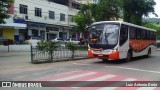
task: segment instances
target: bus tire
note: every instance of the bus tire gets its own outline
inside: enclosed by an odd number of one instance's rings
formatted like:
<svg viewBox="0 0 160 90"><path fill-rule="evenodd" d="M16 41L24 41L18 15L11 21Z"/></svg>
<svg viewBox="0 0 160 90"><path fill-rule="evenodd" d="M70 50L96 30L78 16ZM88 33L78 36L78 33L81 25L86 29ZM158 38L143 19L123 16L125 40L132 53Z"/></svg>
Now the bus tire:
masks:
<svg viewBox="0 0 160 90"><path fill-rule="evenodd" d="M125 62L128 62L132 60L132 51L129 50L127 54L127 56L125 60Z"/></svg>
<svg viewBox="0 0 160 90"><path fill-rule="evenodd" d="M146 56L147 58L151 57L151 49L149 49L147 55Z"/></svg>

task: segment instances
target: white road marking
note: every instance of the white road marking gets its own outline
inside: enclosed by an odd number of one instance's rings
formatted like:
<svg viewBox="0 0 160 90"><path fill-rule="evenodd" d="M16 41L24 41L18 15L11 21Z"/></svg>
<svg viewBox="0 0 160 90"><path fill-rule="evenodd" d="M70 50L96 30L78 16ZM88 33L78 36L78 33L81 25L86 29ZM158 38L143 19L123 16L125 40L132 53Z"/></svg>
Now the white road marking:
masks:
<svg viewBox="0 0 160 90"><path fill-rule="evenodd" d="M71 64L80 65L92 65L92 64L80 63L73 63Z"/></svg>
<svg viewBox="0 0 160 90"><path fill-rule="evenodd" d="M102 81L116 76L114 75L108 74L110 75L107 75L96 78L88 80L86 81ZM83 82L82 83L78 83L71 86L86 86L94 83L96 82L85 82L87 83ZM80 88L78 87L71 87L74 88Z"/></svg>
<svg viewBox="0 0 160 90"><path fill-rule="evenodd" d="M131 70L138 71L140 71L152 73L156 73L160 74L160 72L158 71L145 70L141 69L133 68L124 67L114 66L105 66L108 67L118 68Z"/></svg>
<svg viewBox="0 0 160 90"><path fill-rule="evenodd" d="M26 75L22 75L24 76L19 76L13 79L16 79L14 80L24 78L28 76Z"/></svg>
<svg viewBox="0 0 160 90"><path fill-rule="evenodd" d="M77 72L80 72L80 70L75 71L65 72L63 73L55 74L56 76L61 75L69 74Z"/></svg>
<svg viewBox="0 0 160 90"><path fill-rule="evenodd" d="M81 70L77 70L77 71L66 72L62 73L54 74L54 76L65 75L66 74L70 74L75 72L79 72ZM48 74L44 76L38 79L42 79L47 78L53 76L53 74ZM35 80L36 80L36 79L35 78Z"/></svg>
<svg viewBox="0 0 160 90"><path fill-rule="evenodd" d="M65 81L77 78L83 77L95 74L98 72L88 72L90 73L85 73L72 76L59 79L55 80L50 80L53 81Z"/></svg>
<svg viewBox="0 0 160 90"><path fill-rule="evenodd" d="M141 87L136 90L153 90L158 87Z"/></svg>
<svg viewBox="0 0 160 90"><path fill-rule="evenodd" d="M98 89L99 90L115 90L116 88L120 88L118 87L106 87ZM137 79L132 78L128 78L123 80L121 81L135 81ZM115 82L114 84L116 84Z"/></svg>

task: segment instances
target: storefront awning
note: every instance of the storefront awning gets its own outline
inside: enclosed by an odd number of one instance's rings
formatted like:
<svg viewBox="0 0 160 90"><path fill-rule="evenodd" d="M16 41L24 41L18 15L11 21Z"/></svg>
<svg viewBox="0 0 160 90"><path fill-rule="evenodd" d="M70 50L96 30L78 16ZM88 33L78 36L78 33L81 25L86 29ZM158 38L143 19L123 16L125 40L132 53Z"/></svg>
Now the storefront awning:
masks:
<svg viewBox="0 0 160 90"><path fill-rule="evenodd" d="M24 29L28 26L26 24L14 23L9 23L5 24L0 24L0 28L5 28L9 27L12 28L12 27L16 29Z"/></svg>

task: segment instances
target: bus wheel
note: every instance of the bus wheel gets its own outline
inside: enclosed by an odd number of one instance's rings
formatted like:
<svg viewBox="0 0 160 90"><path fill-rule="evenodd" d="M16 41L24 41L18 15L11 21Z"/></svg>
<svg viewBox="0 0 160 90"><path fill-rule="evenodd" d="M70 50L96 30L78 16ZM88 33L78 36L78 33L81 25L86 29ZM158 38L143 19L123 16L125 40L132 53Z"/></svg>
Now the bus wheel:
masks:
<svg viewBox="0 0 160 90"><path fill-rule="evenodd" d="M107 59L102 59L103 62L107 62L109 60Z"/></svg>
<svg viewBox="0 0 160 90"><path fill-rule="evenodd" d="M151 57L151 49L149 49L147 55L146 56L147 58Z"/></svg>
<svg viewBox="0 0 160 90"><path fill-rule="evenodd" d="M132 52L130 50L127 54L127 56L125 60L125 62L127 62L131 61L132 57Z"/></svg>

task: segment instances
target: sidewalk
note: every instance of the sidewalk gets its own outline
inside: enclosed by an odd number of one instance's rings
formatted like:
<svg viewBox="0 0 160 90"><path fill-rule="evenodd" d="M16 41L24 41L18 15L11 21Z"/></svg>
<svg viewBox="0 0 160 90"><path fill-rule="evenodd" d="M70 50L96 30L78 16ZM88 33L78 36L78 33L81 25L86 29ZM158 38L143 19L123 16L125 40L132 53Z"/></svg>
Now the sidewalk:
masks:
<svg viewBox="0 0 160 90"><path fill-rule="evenodd" d="M7 51L3 52L5 51L0 51L0 57L3 56L1 57L10 56L21 56L30 55L30 52L5 52Z"/></svg>

